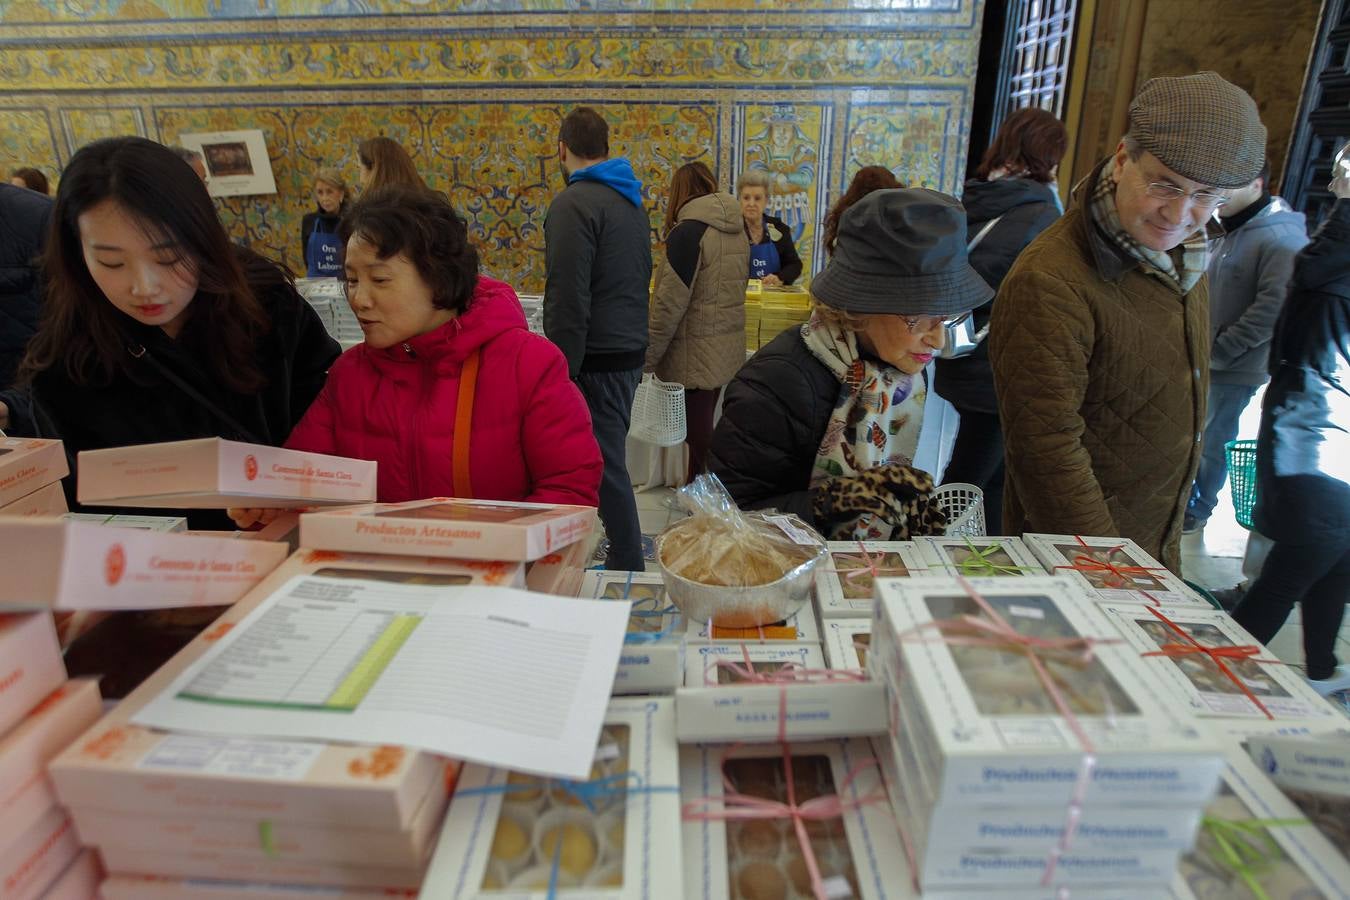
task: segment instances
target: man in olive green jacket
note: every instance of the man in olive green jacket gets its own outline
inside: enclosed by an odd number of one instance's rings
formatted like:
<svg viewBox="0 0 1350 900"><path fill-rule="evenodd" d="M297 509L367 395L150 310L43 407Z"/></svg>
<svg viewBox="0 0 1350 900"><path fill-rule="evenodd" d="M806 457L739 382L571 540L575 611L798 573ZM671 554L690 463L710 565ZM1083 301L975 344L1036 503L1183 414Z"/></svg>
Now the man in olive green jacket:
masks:
<svg viewBox="0 0 1350 900"><path fill-rule="evenodd" d="M1131 103L1129 131L1115 152L1076 187L1070 210L1025 250L1003 283L994 305L989 342L1007 453L1004 527L1013 534L1025 531L1128 537L1173 570L1179 572L1182 517L1199 459L1208 376L1209 336L1208 292L1205 278L1207 228L1232 189L1251 183L1264 162L1266 133L1250 96L1210 71L1191 76L1152 79Z"/></svg>

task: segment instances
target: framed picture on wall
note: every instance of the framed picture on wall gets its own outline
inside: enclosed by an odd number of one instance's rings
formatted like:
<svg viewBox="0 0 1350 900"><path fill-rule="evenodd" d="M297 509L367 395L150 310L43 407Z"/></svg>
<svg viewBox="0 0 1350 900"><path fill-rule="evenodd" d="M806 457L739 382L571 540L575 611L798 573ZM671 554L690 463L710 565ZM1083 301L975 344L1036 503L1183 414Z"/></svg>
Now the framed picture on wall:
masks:
<svg viewBox="0 0 1350 900"><path fill-rule="evenodd" d="M182 146L202 153L208 175L206 183L210 196L217 197L275 194L277 190L263 132L255 129L223 132L180 134L178 139Z"/></svg>

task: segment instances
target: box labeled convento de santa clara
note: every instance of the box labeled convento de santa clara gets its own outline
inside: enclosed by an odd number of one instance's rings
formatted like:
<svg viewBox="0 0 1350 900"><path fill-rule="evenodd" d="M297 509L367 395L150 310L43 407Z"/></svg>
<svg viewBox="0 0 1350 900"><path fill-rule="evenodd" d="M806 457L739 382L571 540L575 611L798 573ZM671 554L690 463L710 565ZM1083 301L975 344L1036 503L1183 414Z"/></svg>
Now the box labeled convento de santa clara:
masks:
<svg viewBox="0 0 1350 900"><path fill-rule="evenodd" d="M44 773L50 760L95 722L103 711L96 681L89 679L76 679L63 684L35 706L23 720L0 736L0 821L13 828L25 820L30 822L55 801ZM14 834L7 831L0 834L0 845ZM28 816L19 814L20 806L30 811ZM44 798L51 801L43 805L39 801Z"/></svg>
<svg viewBox="0 0 1350 900"><path fill-rule="evenodd" d="M0 507L6 506L55 482L69 474L68 462L61 440L17 438L0 436Z"/></svg>
<svg viewBox="0 0 1350 900"><path fill-rule="evenodd" d="M0 507L0 517L60 516L69 512L62 483L58 481L40 488L7 504Z"/></svg>
<svg viewBox="0 0 1350 900"><path fill-rule="evenodd" d="M679 763L671 698L613 698L607 711L588 782L548 780L474 764L465 765L420 895L425 900L498 900L542 900L553 895L548 886L554 880L559 895L626 900L690 896L694 886L681 887Z"/></svg>
<svg viewBox="0 0 1350 900"><path fill-rule="evenodd" d="M1126 538L1044 534L1023 534L1022 541L1051 574L1065 575L1078 582L1095 598L1110 603L1147 603L1165 605L1192 605L1212 610L1209 603L1187 586L1185 582L1148 555L1136 542Z"/></svg>
<svg viewBox="0 0 1350 900"><path fill-rule="evenodd" d="M53 518L0 519L0 588L0 610L146 609L204 605L222 605L235 602L285 559L288 548L279 543L118 528Z"/></svg>
<svg viewBox="0 0 1350 900"><path fill-rule="evenodd" d="M802 643L729 643L689 644L686 654L685 686L676 690L677 734L682 743L728 741L776 741L782 732L788 740L801 741L884 733L887 724L884 686L859 672L836 678L828 674L820 645ZM755 675L747 679L746 668Z"/></svg>
<svg viewBox="0 0 1350 900"><path fill-rule="evenodd" d="M1135 650L1118 642L1112 626L1076 584L1059 577L1016 578L880 580L868 665L874 679L888 683L896 702L889 704L891 742L900 729L908 729L936 802L954 805L1005 803L1069 804L1087 759L1095 761L1083 797L1085 802L1196 806L1212 795L1223 763L1218 743L1199 727L1188 710L1162 696ZM1063 652L1038 655L1074 717L1064 717L1024 651L961 641L961 629L971 616L996 625L976 600L977 596L996 612L1018 641L1050 642ZM1091 662L1077 662L1091 645Z"/></svg>
<svg viewBox="0 0 1350 900"><path fill-rule="evenodd" d="M596 514L594 509L588 507L438 498L393 504L371 504L307 513L300 517L301 546L346 551L533 562L589 536Z"/></svg>
<svg viewBox="0 0 1350 900"><path fill-rule="evenodd" d="M632 609L613 688L614 694L669 694L683 683L685 670L686 637L684 619L669 603L661 576L654 573L597 570L586 572L580 596L592 599L605 599L631 602Z"/></svg>
<svg viewBox="0 0 1350 900"><path fill-rule="evenodd" d="M131 724L131 718L258 604L297 575L384 579L421 583L519 586L524 578L521 565L300 550L289 559L53 760L49 770L62 802L70 807L134 811L138 815L190 815L202 818L237 818L323 825L336 821L360 824L361 828L403 830L410 828L425 797L445 781L450 763L428 753L392 746L360 746L336 743L218 737L168 733Z"/></svg>
<svg viewBox="0 0 1350 900"><path fill-rule="evenodd" d="M376 462L371 462L214 438L201 439L82 451L78 457L77 497L82 505L157 508L289 507L370 502L376 497Z"/></svg>
<svg viewBox="0 0 1350 900"><path fill-rule="evenodd" d="M1147 606L1136 603L1103 603L1100 610L1111 620L1130 647L1134 648L1155 681L1170 690L1173 703L1183 704L1196 715L1325 723L1329 727L1346 722L1343 715L1309 686L1301 674L1274 657L1226 613L1206 606Z"/></svg>
<svg viewBox="0 0 1350 900"><path fill-rule="evenodd" d="M0 614L0 736L22 720L42 699L59 687L66 678L66 671L52 616L45 613Z"/></svg>

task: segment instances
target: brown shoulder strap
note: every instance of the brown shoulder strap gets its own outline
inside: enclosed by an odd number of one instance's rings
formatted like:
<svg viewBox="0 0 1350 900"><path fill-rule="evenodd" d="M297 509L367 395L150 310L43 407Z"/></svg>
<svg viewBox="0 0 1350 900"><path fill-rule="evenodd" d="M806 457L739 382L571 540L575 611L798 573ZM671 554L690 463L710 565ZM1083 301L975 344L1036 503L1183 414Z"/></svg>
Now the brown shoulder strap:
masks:
<svg viewBox="0 0 1350 900"><path fill-rule="evenodd" d="M481 349L476 349L465 361L461 373L456 408L452 455L452 488L455 496L461 498L473 498L471 479L470 457L472 420L477 381L481 359Z"/></svg>

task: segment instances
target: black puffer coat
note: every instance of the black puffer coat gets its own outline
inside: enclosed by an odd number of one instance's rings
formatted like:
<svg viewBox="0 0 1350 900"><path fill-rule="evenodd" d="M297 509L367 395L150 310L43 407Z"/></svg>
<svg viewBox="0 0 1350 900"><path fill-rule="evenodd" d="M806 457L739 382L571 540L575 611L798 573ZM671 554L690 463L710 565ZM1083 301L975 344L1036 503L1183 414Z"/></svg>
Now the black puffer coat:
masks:
<svg viewBox="0 0 1350 900"><path fill-rule="evenodd" d="M791 327L762 348L743 366L725 390L722 416L714 432L708 462L709 471L717 475L742 509L778 508L813 523L813 493L809 486L816 455L841 388L839 379L809 351L800 335L800 326Z"/></svg>
<svg viewBox="0 0 1350 900"><path fill-rule="evenodd" d="M1350 529L1350 393L1350 200L1340 199L1309 243L1296 257L1290 293L1275 327L1270 364L1271 380L1264 397L1257 452L1258 483L1254 522L1259 532L1275 540L1297 544L1313 542Z"/></svg>
<svg viewBox="0 0 1350 900"><path fill-rule="evenodd" d="M30 339L36 330L40 310L41 288L35 259L43 246L53 204L49 196L8 184L0 184L0 390L10 385Z"/></svg>
<svg viewBox="0 0 1350 900"><path fill-rule="evenodd" d="M966 183L961 201L967 210L968 243L993 219L1002 217L969 255L970 264L996 292L1022 250L1059 217L1060 212L1050 185L1026 178L1004 178L992 181L973 179ZM936 365L936 392L958 408L985 414L997 414L992 372L988 359L988 343L986 339L968 356L955 359L940 359ZM977 331L988 323L994 305L992 301L973 311L974 326Z"/></svg>

